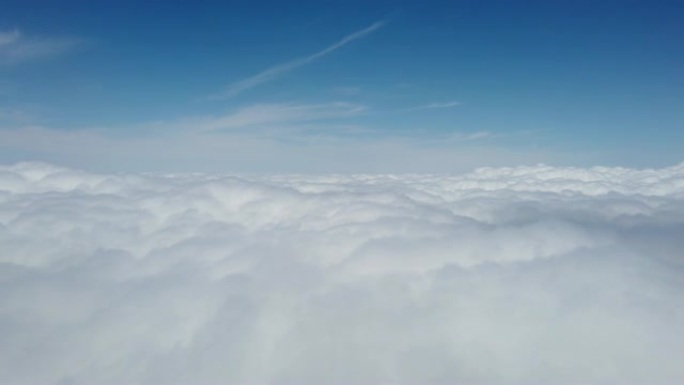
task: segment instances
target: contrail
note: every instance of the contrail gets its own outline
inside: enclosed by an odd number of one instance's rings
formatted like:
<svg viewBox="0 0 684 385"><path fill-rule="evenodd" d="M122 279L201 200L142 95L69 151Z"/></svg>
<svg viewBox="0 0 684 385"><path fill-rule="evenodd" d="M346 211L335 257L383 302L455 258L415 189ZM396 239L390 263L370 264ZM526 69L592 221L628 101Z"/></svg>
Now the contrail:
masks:
<svg viewBox="0 0 684 385"><path fill-rule="evenodd" d="M267 69L257 74L234 83L215 98L226 98L235 96L247 90L255 87L263 83L273 80L282 75L323 57L346 45L371 33L386 25L386 21L378 21L367 27L351 34L322 50L308 56L290 61Z"/></svg>

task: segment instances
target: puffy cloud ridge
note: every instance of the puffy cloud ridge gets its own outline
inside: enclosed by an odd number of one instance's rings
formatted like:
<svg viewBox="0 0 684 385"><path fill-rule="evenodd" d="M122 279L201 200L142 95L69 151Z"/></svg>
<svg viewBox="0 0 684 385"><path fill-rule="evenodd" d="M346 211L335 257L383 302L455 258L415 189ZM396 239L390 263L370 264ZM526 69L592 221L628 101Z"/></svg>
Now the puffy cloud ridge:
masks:
<svg viewBox="0 0 684 385"><path fill-rule="evenodd" d="M153 383L182 384L279 383L676 383L684 381L684 277L684 164L661 169L521 167L477 170L466 175L329 175L237 176L209 174L96 174L37 162L0 166L0 341L0 379L17 384L54 383L84 384Z"/></svg>

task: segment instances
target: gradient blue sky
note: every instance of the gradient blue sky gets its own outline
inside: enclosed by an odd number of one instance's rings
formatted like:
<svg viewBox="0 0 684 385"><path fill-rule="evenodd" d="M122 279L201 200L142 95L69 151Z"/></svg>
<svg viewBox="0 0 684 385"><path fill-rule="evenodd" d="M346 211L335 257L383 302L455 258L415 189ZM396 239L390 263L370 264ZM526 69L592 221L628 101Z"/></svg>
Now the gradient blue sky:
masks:
<svg viewBox="0 0 684 385"><path fill-rule="evenodd" d="M210 2L68 1L7 1L0 4L0 163L37 160L94 169L117 170L261 172L460 172L476 167L545 163L561 165L618 165L634 167L663 166L684 161L684 1L553 1L214 1Z"/></svg>

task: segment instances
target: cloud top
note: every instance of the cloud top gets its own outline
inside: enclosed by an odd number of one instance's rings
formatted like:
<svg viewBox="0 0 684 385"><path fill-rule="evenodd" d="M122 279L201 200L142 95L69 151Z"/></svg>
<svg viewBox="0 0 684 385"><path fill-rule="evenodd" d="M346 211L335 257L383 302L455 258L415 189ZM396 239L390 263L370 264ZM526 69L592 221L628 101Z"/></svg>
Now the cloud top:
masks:
<svg viewBox="0 0 684 385"><path fill-rule="evenodd" d="M684 311L681 251L684 247L684 164L662 169L520 167L478 170L464 175L346 175L242 177L213 174L96 174L39 163L24 163L0 167L0 374L9 383L146 383L191 384L260 383L423 383L678 383L684 380Z"/></svg>

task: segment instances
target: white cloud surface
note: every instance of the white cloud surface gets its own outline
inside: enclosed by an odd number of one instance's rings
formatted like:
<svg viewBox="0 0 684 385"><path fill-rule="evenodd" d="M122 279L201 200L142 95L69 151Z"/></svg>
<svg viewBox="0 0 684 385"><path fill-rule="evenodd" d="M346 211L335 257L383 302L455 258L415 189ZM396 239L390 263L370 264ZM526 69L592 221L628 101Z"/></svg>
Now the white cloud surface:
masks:
<svg viewBox="0 0 684 385"><path fill-rule="evenodd" d="M0 168L0 379L13 384L200 384L532 383L671 384L684 382L684 236L684 164L662 169L518 167L480 170L461 176L417 175L352 175L244 177L198 174L154 175L132 174L96 174L39 163L23 163Z"/></svg>

